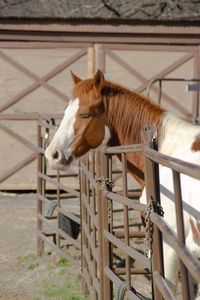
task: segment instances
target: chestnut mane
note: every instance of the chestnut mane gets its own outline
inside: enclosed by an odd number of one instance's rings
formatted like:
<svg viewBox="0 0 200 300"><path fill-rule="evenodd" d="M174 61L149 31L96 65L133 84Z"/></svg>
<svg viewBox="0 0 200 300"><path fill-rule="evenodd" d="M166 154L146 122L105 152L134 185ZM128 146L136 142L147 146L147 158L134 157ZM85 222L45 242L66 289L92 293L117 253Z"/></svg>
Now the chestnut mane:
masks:
<svg viewBox="0 0 200 300"><path fill-rule="evenodd" d="M123 144L137 143L141 143L141 137L140 133L142 128L148 123L152 123L156 124L157 129L159 130L161 117L164 111L161 107L151 102L148 98L143 95L136 92L137 91L132 91L117 84L112 83L108 81L104 81L100 89L101 95L103 96L103 100L106 117L108 125L112 130L118 134L119 138L123 136ZM75 86L73 94L74 94L74 97L79 97L80 101L85 100L84 102L87 103L88 95L91 91L95 89L94 85L93 80L89 79L90 80L85 80Z"/></svg>

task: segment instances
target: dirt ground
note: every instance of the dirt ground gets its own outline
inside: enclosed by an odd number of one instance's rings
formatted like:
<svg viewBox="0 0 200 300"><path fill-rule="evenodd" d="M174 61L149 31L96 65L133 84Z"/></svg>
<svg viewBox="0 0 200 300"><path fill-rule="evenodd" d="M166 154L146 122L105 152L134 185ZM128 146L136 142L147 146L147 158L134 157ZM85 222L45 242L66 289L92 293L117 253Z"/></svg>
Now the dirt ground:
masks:
<svg viewBox="0 0 200 300"><path fill-rule="evenodd" d="M80 255L76 252L73 264L59 259L61 259L56 253L51 250L47 249L45 257L38 259L36 252L36 194L25 194L21 195L11 194L10 195L0 194L0 300L78 300L90 300L81 295L80 281L78 276L80 268ZM136 289L143 292L143 295L150 297L151 286L149 280L143 276L136 276L134 282ZM139 240L137 247L140 247ZM68 251L72 251L70 248Z"/></svg>
<svg viewBox="0 0 200 300"><path fill-rule="evenodd" d="M5 300L49 300L47 299L69 300L74 299L69 293L69 297L63 295L57 287L57 283L62 289L62 285L70 278L70 280L77 280L79 267L79 258L74 262L73 266L68 265L68 262L59 261L58 256L54 253L47 255L42 259L38 259L36 255L36 198L35 194L21 195L8 195L0 194L0 299ZM70 288L74 289L78 289L76 281L75 283L70 281ZM54 287L52 294L48 294L52 287ZM56 297L56 287L58 295ZM54 293L54 297L51 295ZM81 299L81 297L76 299Z"/></svg>
<svg viewBox="0 0 200 300"><path fill-rule="evenodd" d="M36 252L36 194L20 195L12 194L10 195L0 194L0 272L0 300L70 300L74 299L79 300L84 299L88 299L81 296L80 284L77 286L78 278L78 274L80 267L80 258L76 252L76 259L71 263L60 264L58 255L47 248L45 257L38 259ZM144 290L144 283L148 295L149 285L146 278L138 281L135 277L139 290ZM65 291L61 292L67 281L70 282L70 286L69 291ZM50 292L53 286L54 288L51 294ZM49 256L48 251L52 252ZM73 292L75 295L73 298Z"/></svg>
<svg viewBox="0 0 200 300"><path fill-rule="evenodd" d="M34 195L22 196L11 195L11 196L1 194L0 199L0 250L1 248L0 255L0 299L32 299L29 293L30 275L27 269L20 266L18 261L20 257L27 255L29 253L36 254L36 220L35 197Z"/></svg>
<svg viewBox="0 0 200 300"><path fill-rule="evenodd" d="M77 284L78 280L78 274L80 267L80 258L76 252L77 258L69 265L58 264L60 257L49 249L51 254L49 256L47 248L45 258L38 259L36 252L36 194L10 195L0 194L0 271L0 300L45 300L54 299L58 300L87 299L81 296L80 288ZM145 294L149 294L150 286L148 280L140 277L140 281L135 278L139 290L146 290ZM68 280L73 287L65 293L60 294L60 290ZM48 294L52 286L58 287L56 292L54 288L53 294ZM75 297L71 296L74 291ZM70 293L67 297L66 293Z"/></svg>

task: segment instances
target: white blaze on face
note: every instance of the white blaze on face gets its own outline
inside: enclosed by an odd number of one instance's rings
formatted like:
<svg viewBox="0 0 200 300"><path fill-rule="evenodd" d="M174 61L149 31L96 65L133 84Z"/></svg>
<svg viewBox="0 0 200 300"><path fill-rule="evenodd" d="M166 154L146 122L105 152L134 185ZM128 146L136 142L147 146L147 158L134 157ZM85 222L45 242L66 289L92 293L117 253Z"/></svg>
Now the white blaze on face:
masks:
<svg viewBox="0 0 200 300"><path fill-rule="evenodd" d="M46 158L51 162L53 158L53 153L54 155L55 151L60 151L67 161L72 154L71 148L71 144L74 138L74 126L76 119L76 115L79 108L79 99L77 98L74 100L70 100L70 101L65 111L64 116L58 129L52 141L46 150L45 153Z"/></svg>

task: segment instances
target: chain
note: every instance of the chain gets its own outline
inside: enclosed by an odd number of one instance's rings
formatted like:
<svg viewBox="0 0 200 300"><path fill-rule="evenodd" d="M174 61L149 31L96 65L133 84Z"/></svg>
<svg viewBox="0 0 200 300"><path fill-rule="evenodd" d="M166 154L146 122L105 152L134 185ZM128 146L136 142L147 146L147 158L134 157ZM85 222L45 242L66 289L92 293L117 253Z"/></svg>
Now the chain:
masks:
<svg viewBox="0 0 200 300"><path fill-rule="evenodd" d="M164 216L164 212L162 206L156 201L152 198L148 201L144 212L145 214L145 221L146 225L145 230L146 235L145 238L145 255L149 258L151 258L152 254L152 250L153 234L153 224L150 219L150 215L152 211L156 211L162 218Z"/></svg>
<svg viewBox="0 0 200 300"><path fill-rule="evenodd" d="M151 258L152 252L152 245L153 225L150 219L150 215L152 211L152 203L150 199L147 204L144 212L145 214L145 225L146 223L145 232L145 255L149 258Z"/></svg>
<svg viewBox="0 0 200 300"><path fill-rule="evenodd" d="M109 198L108 200L108 224L111 224L112 218L112 202Z"/></svg>
<svg viewBox="0 0 200 300"><path fill-rule="evenodd" d="M108 179L110 178L106 178L102 176L102 177L97 178L96 181L98 184L98 188L100 191L104 191L106 190L111 191L114 185L114 183L113 182ZM112 202L109 198L108 200L108 224L110 224L112 219Z"/></svg>

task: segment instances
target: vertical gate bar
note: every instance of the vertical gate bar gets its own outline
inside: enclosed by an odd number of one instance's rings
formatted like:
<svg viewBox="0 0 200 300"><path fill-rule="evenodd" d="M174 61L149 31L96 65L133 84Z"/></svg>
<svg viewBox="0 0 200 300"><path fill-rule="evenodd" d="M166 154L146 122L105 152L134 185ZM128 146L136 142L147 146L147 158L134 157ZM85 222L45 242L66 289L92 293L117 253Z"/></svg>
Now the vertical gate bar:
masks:
<svg viewBox="0 0 200 300"><path fill-rule="evenodd" d="M153 280L153 275L154 271L158 271L164 278L164 269L163 254L162 243L161 234L158 228L153 224L153 234L152 255L152 262L151 260L152 271L153 290L152 291L153 295L153 299L158 300L163 300L163 297ZM159 184L159 182L156 183L155 169L155 165L154 164L149 158L145 158L145 178L149 178L146 182L146 188L147 202L151 199L157 200L156 195L159 189L155 186Z"/></svg>
<svg viewBox="0 0 200 300"><path fill-rule="evenodd" d="M103 241L104 243L103 234L103 216L102 211L103 195L101 190L97 188L97 207L98 223L98 227L97 229L99 233L98 235L99 255L99 266L98 264L99 272L99 283L100 287L99 296L98 300L109 300L106 298L104 298L104 276L103 265L104 261ZM101 151L97 151L96 160L96 166L97 166L96 170L96 174L97 178L100 178L102 175L102 158L103 154Z"/></svg>
<svg viewBox="0 0 200 300"><path fill-rule="evenodd" d="M42 172L42 154L40 151L42 148L42 137L41 139L42 131L41 126L39 123L39 119L38 121L37 128L37 132L38 148L41 148L38 150L37 161L37 173ZM37 202L37 229L38 233L41 233L43 228L41 219L39 218L39 214L41 214L42 216L43 210L43 205L42 200L38 199L40 198L38 197ZM41 239L38 234L37 239L37 254L38 256L42 256L44 251L44 243L42 239ZM37 180L37 192L38 196L40 195L42 194L42 178L41 178L38 173Z"/></svg>
<svg viewBox="0 0 200 300"><path fill-rule="evenodd" d="M86 184L86 201L88 206L90 206L90 183L87 175L85 176ZM91 235L90 218L90 216L87 208L86 207L85 212L86 212L85 221L87 225L87 227L89 231L89 235ZM92 251L87 237L86 240L87 252L88 254L91 261L91 255ZM89 159L89 155L87 155L85 159L85 167L86 165L88 172L89 170L89 166L90 164ZM88 271L89 269L88 267L87 269L89 276L90 284L92 287L92 276L90 272ZM93 300L93 289L89 291L89 292ZM88 262L86 262L87 267L88 266Z"/></svg>
<svg viewBox="0 0 200 300"><path fill-rule="evenodd" d="M184 218L183 211L182 198L180 177L180 175L177 171L173 170L173 175L174 193L174 197L176 212L177 232L177 237L179 244L184 245L185 245L185 239ZM190 277L187 269L181 260L178 261L180 261L181 281L182 286L183 300L194 299L193 287L191 285L191 279Z"/></svg>
<svg viewBox="0 0 200 300"><path fill-rule="evenodd" d="M197 78L200 78L200 46L198 46L197 60L196 64L197 62ZM198 104L198 118L200 118L200 102L199 104L200 100L200 91L197 91L198 95L197 93L198 100L197 98ZM199 121L198 124L200 123L200 120L197 121Z"/></svg>
<svg viewBox="0 0 200 300"><path fill-rule="evenodd" d="M42 158L42 173L46 175L47 166L46 163L46 159L43 153ZM46 181L44 178L42 181L42 195L45 196L46 190ZM45 144L46 146L45 136L41 135L42 139L42 148L44 152L45 150Z"/></svg>
<svg viewBox="0 0 200 300"><path fill-rule="evenodd" d="M60 189L58 185L57 183L57 185L56 195L57 199L57 207L60 207L61 206L60 199ZM57 230L56 235L56 242L58 247L60 248L61 246L60 241L61 243L61 237L59 233L59 231ZM60 213L61 212L57 211L57 228L58 230L60 228ZM58 170L57 172L57 182L58 184L60 181L60 174Z"/></svg>
<svg viewBox="0 0 200 300"><path fill-rule="evenodd" d="M105 196L103 196L102 201L102 206L103 228L103 232L104 234L104 230L108 231L112 233L112 224L113 220L112 213L113 215L112 205L112 201ZM103 235L103 258L104 256L103 265L103 271L105 267L112 269L112 245ZM112 156L108 156L104 154L102 158L103 158L102 165L102 173L104 177L109 179L110 183L112 179ZM103 273L104 278L104 298L105 300L109 300L113 299L113 284L111 280L107 277L105 273ZM107 190L111 191L111 186L110 188L108 184L107 189Z"/></svg>
<svg viewBox="0 0 200 300"><path fill-rule="evenodd" d="M91 203L91 210L94 218L95 218L96 212L96 207L95 203L96 199L95 194L95 189L92 185L92 193L91 198L92 196ZM93 177L94 179L95 177L95 153L96 152L92 151L91 156L91 170ZM95 224L94 225L92 221L92 236L94 243L95 247L97 247L97 233L96 229ZM97 278L97 263L94 257L94 255L92 259L93 263L93 277L96 278ZM94 300L97 300L97 293L95 290L94 296Z"/></svg>
<svg viewBox="0 0 200 300"><path fill-rule="evenodd" d="M113 166L112 153L111 155L107 155L108 160L107 167L108 168L107 175L108 178L110 183L112 184L113 180ZM113 233L113 203L110 199L111 212L109 226L109 232ZM112 188L109 188L110 191L112 191Z"/></svg>
<svg viewBox="0 0 200 300"><path fill-rule="evenodd" d="M153 199L156 200L157 204L160 205L161 205L160 192L160 187L159 168L159 164L154 162L152 162L153 171L154 185L154 192ZM158 228L155 229L157 230L154 230L156 237L156 238L158 241L159 261L160 259L159 265L160 271L162 276L164 276L164 267L163 248L163 241L162 234ZM153 138L151 145L151 146L154 150L158 151L158 146L157 139ZM155 212L159 214L159 208L158 207L156 212ZM156 256L154 260L154 261L157 260ZM153 234L154 236L154 233Z"/></svg>
<svg viewBox="0 0 200 300"><path fill-rule="evenodd" d="M43 138L43 146L42 146L44 151L45 151L47 146L48 146L47 143L49 135L49 128L45 128L45 132ZM47 170L47 162L45 157L43 154L43 174L45 174L46 176ZM43 196L45 196L46 192L46 180L43 180ZM49 120L46 120L45 124L48 124L46 125L50 124L50 121Z"/></svg>
<svg viewBox="0 0 200 300"><path fill-rule="evenodd" d="M94 267L93 252L88 242L89 251L88 251L91 264L92 264L92 269L90 273L89 272L90 278L90 283L92 288L91 292L92 300L95 300L96 296L96 292L95 288L92 283L94 276L94 271L93 273ZM91 238L93 237L93 232L92 234L93 229L92 226L92 222L90 214L87 211L87 223L89 231ZM90 186L90 181L88 177L87 176L87 181L86 179L87 185L87 198L88 206L91 207L91 203ZM90 171L91 154L90 152L87 156L87 160L86 163L88 171Z"/></svg>
<svg viewBox="0 0 200 300"><path fill-rule="evenodd" d="M85 270L87 269L87 265L84 253L84 246L86 247L87 240L84 231L82 224L83 220L87 219L86 218L86 209L84 203L83 205L82 197L86 197L86 180L84 172L83 172L80 167L80 191L81 217L81 263L82 281L82 291L85 296L86 294L87 296L88 292L86 281L84 277ZM84 163L84 161L82 158L82 163Z"/></svg>
<svg viewBox="0 0 200 300"><path fill-rule="evenodd" d="M126 154L124 153L122 153L122 172L123 190L123 196L126 197L128 196L127 187L127 165ZM128 247L130 243L129 238L129 215L128 206L124 205L124 216L125 234L125 243ZM130 258L128 254L126 252L126 286L127 290L130 290L131 286L131 280L130 263Z"/></svg>
<svg viewBox="0 0 200 300"><path fill-rule="evenodd" d="M194 118L193 122L196 124L198 124L200 120L199 119L199 91L193 91L193 105L192 112L194 116ZM197 52L197 53L194 54L194 78L199 78L200 73L199 66L199 48Z"/></svg>

